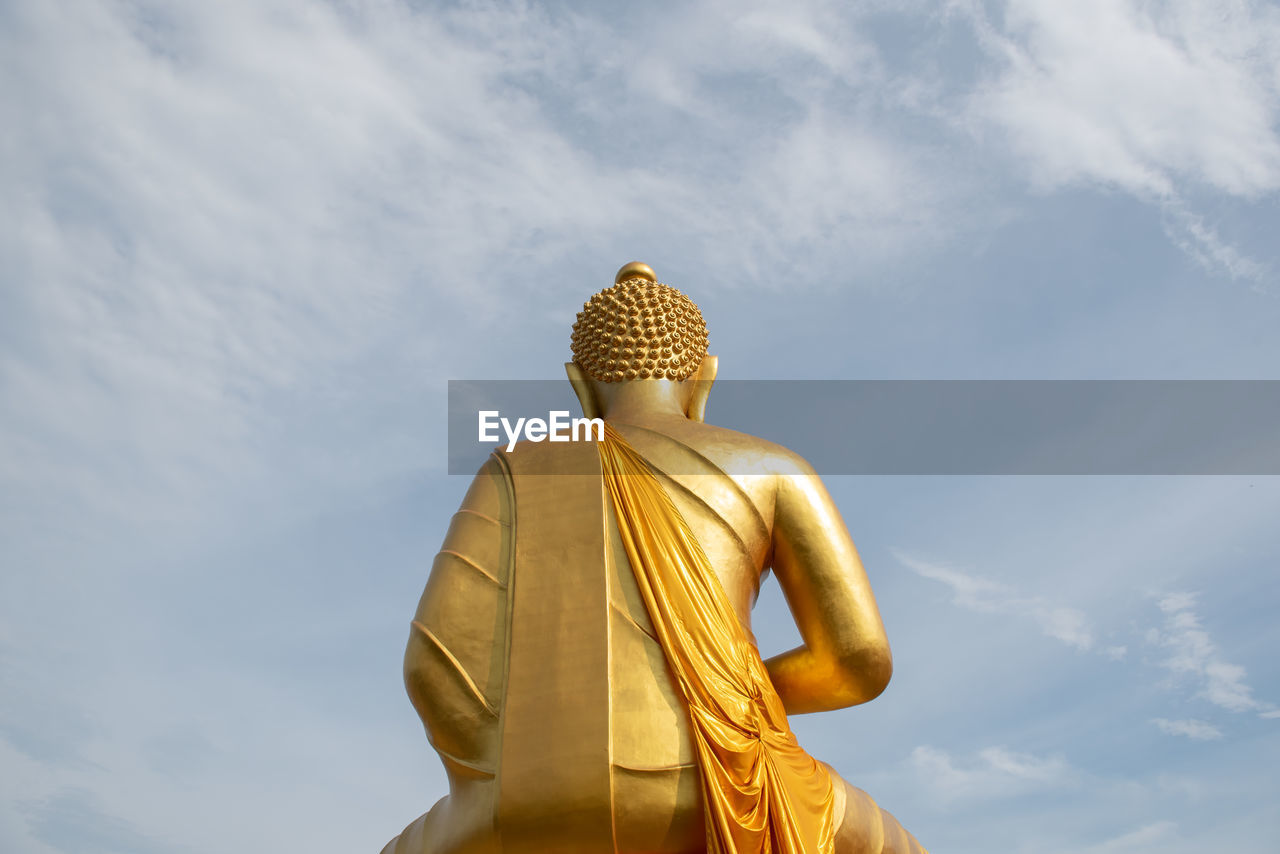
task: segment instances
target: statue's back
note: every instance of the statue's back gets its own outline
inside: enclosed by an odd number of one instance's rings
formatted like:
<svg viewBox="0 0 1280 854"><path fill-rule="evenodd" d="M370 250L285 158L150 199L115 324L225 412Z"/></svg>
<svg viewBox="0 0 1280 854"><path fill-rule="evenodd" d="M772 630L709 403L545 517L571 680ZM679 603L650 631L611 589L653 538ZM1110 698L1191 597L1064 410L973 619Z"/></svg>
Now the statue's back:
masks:
<svg viewBox="0 0 1280 854"><path fill-rule="evenodd" d="M523 444L510 454L495 455L478 474L451 525L420 604L406 658L408 690L450 775L454 813L472 828L443 850L484 850L486 835L501 834L504 849L612 850L590 848L588 827L616 836L617 851L704 851L705 831L687 709L679 697L637 586L599 475L577 475L596 452L592 444ZM668 492L705 549L745 625L770 548L770 484L767 475L730 477L722 467L728 453L767 461L780 450L759 440L705 425L674 431L659 424L618 426L631 443L655 465Z"/></svg>

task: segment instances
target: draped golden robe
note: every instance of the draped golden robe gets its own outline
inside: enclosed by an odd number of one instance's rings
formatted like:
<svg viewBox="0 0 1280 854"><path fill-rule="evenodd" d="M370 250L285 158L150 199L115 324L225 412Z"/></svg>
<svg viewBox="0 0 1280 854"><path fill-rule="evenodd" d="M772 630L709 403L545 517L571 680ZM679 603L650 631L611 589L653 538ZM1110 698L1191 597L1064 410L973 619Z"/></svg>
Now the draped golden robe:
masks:
<svg viewBox="0 0 1280 854"><path fill-rule="evenodd" d="M796 745L752 639L711 569L686 519L697 518L701 535L733 550L745 564L762 567L770 547L770 530L751 500L722 472L691 449L682 469L707 474L681 478L652 474L613 432L599 450L594 443L520 444L513 452L495 454L478 475L451 524L415 616L405 660L407 690L448 773L451 793L389 844L383 854L550 852L605 854L831 851L832 825L845 813L846 791ZM875 803L861 794L869 836L855 851L918 851L906 835L892 848Z"/></svg>
<svg viewBox="0 0 1280 854"><path fill-rule="evenodd" d="M754 642L740 622L696 537L647 464L612 428L607 427L600 448L603 471L620 532L638 586L676 683L689 709L707 819L707 850L712 854L829 854L834 843L833 787L826 770L800 748L789 726L783 704L772 684Z"/></svg>

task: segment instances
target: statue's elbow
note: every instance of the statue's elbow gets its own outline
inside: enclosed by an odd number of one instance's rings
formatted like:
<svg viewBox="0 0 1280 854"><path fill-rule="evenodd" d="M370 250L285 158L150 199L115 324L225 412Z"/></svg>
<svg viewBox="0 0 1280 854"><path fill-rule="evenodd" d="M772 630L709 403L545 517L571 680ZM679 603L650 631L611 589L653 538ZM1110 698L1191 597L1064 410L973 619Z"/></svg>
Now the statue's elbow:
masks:
<svg viewBox="0 0 1280 854"><path fill-rule="evenodd" d="M427 646L418 630L411 633L407 644L403 664L403 675L405 688L411 703L425 723L430 700L432 683Z"/></svg>
<svg viewBox="0 0 1280 854"><path fill-rule="evenodd" d="M873 658L873 663L868 668L865 688L868 701L880 695L887 687L891 679L893 669L892 658L887 648Z"/></svg>
<svg viewBox="0 0 1280 854"><path fill-rule="evenodd" d="M893 668L892 657L886 645L852 650L842 656L841 666L851 706L867 702L882 694L890 682Z"/></svg>

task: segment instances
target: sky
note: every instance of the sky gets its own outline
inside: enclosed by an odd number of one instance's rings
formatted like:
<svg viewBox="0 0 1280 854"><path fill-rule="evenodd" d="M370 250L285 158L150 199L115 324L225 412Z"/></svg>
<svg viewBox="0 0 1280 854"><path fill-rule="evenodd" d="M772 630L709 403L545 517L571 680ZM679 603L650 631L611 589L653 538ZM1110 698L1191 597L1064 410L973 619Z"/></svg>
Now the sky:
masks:
<svg viewBox="0 0 1280 854"><path fill-rule="evenodd" d="M466 477L446 475L446 381L561 377L575 311L627 261L642 260L701 305L724 379L1280 379L1280 6L1243 0L1008 0L936 2L453 3L295 0L0 0L0 850L30 854L210 854L232 851L374 852L445 792L445 776L402 689L400 665L410 617ZM828 482L871 576L895 656L894 681L872 704L794 720L800 742L886 806L935 854L1271 853L1280 839L1279 477L830 477ZM766 656L796 640L777 585L766 585L753 622Z"/></svg>

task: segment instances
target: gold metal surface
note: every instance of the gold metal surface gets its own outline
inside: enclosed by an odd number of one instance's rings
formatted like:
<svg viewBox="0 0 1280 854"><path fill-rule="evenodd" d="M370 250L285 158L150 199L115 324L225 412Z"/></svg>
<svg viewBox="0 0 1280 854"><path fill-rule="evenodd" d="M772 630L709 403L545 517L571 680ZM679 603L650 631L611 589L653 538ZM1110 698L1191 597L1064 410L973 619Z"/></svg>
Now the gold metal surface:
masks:
<svg viewBox="0 0 1280 854"><path fill-rule="evenodd" d="M602 796L611 788L608 579L601 566L606 541L600 477L558 474L567 455L549 444L526 443L506 457L516 497L515 556L516 574L509 599L510 642L505 703L501 715L501 751L495 824L504 851L541 852L552 850L586 854L613 849L611 799ZM567 454L584 456L594 452L591 443L572 444ZM566 824L574 828L571 837L564 834Z"/></svg>
<svg viewBox="0 0 1280 854"><path fill-rule="evenodd" d="M631 262L621 267L615 277L615 284L634 278L646 279L651 282L658 282L656 275L650 266L641 262Z"/></svg>
<svg viewBox="0 0 1280 854"><path fill-rule="evenodd" d="M493 456L477 474L444 539L410 629L404 665L407 691L448 774L451 792L386 846L383 854L452 854L460 852L574 852L578 854L667 854L834 851L838 854L914 854L925 851L888 812L796 745L785 715L837 709L874 699L888 683L892 661L874 595L843 522L820 480L802 459L779 445L701 422L718 363L708 355L689 378L601 381L571 362L566 369L586 415L608 419L606 442L525 443ZM761 663L749 620L763 574L771 568L780 581L804 644ZM628 264L618 280L642 278L657 282L647 265Z"/></svg>
<svg viewBox="0 0 1280 854"><path fill-rule="evenodd" d="M625 279L591 297L578 314L571 331L571 349L575 362L593 379L610 382L639 379L661 379L684 380L695 372L707 354L708 340L705 324L697 305L676 289L653 280L649 270L649 278L634 277ZM627 265L619 275L626 274L631 265Z"/></svg>

